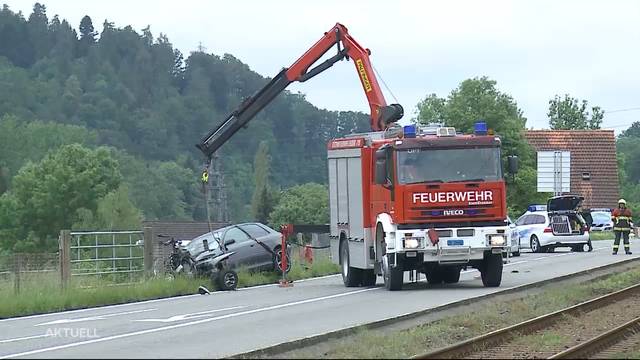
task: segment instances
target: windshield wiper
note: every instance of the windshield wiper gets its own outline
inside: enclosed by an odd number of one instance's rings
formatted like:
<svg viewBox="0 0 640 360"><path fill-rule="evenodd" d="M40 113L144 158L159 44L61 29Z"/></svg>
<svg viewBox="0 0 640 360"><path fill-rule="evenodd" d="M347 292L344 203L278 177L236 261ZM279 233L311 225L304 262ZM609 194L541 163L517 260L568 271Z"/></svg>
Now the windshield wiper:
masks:
<svg viewBox="0 0 640 360"><path fill-rule="evenodd" d="M484 179L466 179L462 180L459 180L449 181L449 183L466 182L483 182L486 180Z"/></svg>

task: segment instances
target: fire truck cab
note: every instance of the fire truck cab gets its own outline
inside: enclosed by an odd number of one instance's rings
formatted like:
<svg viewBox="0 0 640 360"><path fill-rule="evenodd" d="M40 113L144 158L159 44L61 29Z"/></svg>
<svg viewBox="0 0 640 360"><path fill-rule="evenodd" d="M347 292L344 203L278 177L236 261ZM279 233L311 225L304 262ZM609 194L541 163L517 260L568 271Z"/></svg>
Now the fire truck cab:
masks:
<svg viewBox="0 0 640 360"><path fill-rule="evenodd" d="M331 252L333 261L340 264L345 286L374 286L378 276L382 276L387 290L398 290L402 288L405 270L425 273L428 283L458 283L462 268L473 267L480 271L484 286L495 287L501 283L503 261L501 254L507 250L508 223L507 219L505 181L503 177L499 137L488 134L485 123L477 123L474 134L464 135L451 128L436 124L429 126L396 126L383 131L352 135L328 143L328 163Z"/></svg>

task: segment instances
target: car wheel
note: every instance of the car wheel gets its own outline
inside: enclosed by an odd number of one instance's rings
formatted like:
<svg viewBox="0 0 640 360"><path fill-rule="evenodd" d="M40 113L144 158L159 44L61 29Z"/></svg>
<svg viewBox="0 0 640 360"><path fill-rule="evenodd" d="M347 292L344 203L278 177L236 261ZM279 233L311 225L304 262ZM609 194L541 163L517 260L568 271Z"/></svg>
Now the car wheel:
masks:
<svg viewBox="0 0 640 360"><path fill-rule="evenodd" d="M282 247L278 246L274 249L273 262L273 268L278 274L282 274L282 253L281 248ZM286 273L288 273L291 269L292 263L292 259L290 255L290 251L288 248L287 253L287 262Z"/></svg>
<svg viewBox="0 0 640 360"><path fill-rule="evenodd" d="M531 251L535 253L539 253L542 252L542 247L541 249L540 243L536 235L532 235L531 240Z"/></svg>
<svg viewBox="0 0 640 360"><path fill-rule="evenodd" d="M575 252L584 252L584 246L587 244L576 244L578 245L573 245L571 246L571 250Z"/></svg>
<svg viewBox="0 0 640 360"><path fill-rule="evenodd" d="M213 280L214 284L218 290L226 291L235 290L238 284L238 274L234 271L230 269L225 269L216 273Z"/></svg>
<svg viewBox="0 0 640 360"><path fill-rule="evenodd" d="M349 254L348 245L346 241L342 241L340 245L340 266L341 264L343 282L346 287L354 287L358 286L362 283L363 273L361 269L351 267L349 260Z"/></svg>

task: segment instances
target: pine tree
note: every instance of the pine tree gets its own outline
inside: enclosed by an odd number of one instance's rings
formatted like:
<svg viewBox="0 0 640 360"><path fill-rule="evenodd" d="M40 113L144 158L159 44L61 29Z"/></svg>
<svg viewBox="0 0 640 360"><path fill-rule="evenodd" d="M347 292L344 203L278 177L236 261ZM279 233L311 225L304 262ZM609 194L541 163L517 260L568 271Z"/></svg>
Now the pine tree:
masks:
<svg viewBox="0 0 640 360"><path fill-rule="evenodd" d="M96 42L95 38L97 34L92 23L91 18L86 14L81 20L79 28L80 34L80 38L78 48L78 56L82 57L87 55L90 47Z"/></svg>

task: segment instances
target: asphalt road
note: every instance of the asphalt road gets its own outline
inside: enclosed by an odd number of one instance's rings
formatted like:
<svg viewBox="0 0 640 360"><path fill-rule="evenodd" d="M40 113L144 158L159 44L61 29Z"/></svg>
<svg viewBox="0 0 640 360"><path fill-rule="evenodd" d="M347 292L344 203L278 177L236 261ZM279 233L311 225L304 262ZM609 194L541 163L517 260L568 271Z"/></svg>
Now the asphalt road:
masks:
<svg viewBox="0 0 640 360"><path fill-rule="evenodd" d="M270 285L208 295L197 295L10 319L0 320L0 357L83 358L162 358L225 357L297 339L430 308L526 284L573 273L639 256L640 248L632 255L611 255L611 241L596 241L594 252L572 253L559 248L556 253L540 254L524 253L505 266L501 288L484 288L476 270L464 271L459 284L432 286L425 283L407 284L402 292L388 292L381 286L382 280L378 277L378 286L373 288L345 288L339 275L297 282L290 289Z"/></svg>

